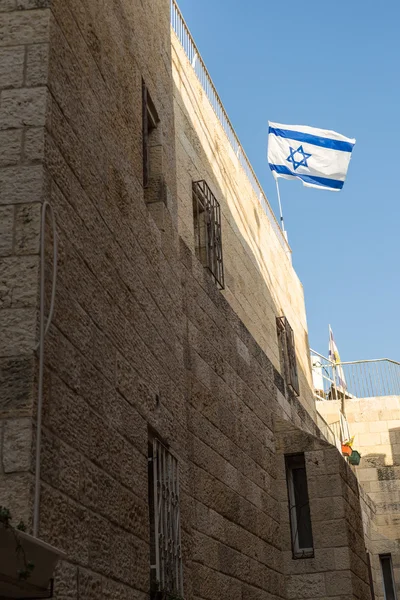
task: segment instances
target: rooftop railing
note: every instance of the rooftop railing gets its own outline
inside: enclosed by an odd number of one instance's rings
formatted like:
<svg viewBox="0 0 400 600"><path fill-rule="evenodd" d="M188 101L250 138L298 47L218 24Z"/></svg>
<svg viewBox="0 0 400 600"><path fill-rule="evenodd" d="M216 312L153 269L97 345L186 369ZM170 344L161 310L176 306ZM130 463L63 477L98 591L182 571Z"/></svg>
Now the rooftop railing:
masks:
<svg viewBox="0 0 400 600"><path fill-rule="evenodd" d="M283 233L247 156L243 149L236 133L213 83L210 75L208 71L186 23L175 0L171 0L171 22L172 28L188 58L203 89L215 113L238 160L244 170L247 177L282 246L287 253L291 254L291 249Z"/></svg>
<svg viewBox="0 0 400 600"><path fill-rule="evenodd" d="M311 355L315 393L317 399L321 400L347 398L364 398L388 396L400 396L400 363L396 361L386 358L367 360L345 362L335 365L327 358L312 350ZM345 387L341 381L344 376ZM342 373L338 372L340 367Z"/></svg>

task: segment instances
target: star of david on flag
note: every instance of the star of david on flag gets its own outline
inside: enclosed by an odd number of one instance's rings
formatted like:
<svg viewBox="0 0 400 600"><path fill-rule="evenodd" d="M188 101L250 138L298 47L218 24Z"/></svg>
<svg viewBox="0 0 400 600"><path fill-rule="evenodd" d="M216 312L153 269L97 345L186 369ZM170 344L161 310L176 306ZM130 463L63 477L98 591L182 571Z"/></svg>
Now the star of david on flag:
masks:
<svg viewBox="0 0 400 600"><path fill-rule="evenodd" d="M303 146L301 145L297 149L293 149L290 145L290 154L289 156L286 160L293 163L294 170L295 170L300 166L304 166L308 167L307 160L309 158L312 156L310 153L305 153L303 149ZM297 161L296 159L296 154L298 157ZM302 157L300 161L299 157Z"/></svg>
<svg viewBox="0 0 400 600"><path fill-rule="evenodd" d="M279 123L269 122L268 151L268 162L275 178L282 177L288 179L301 179L304 186L337 191L342 189L347 173L353 148L356 140L348 138L337 132L304 126L298 126L284 125Z"/></svg>

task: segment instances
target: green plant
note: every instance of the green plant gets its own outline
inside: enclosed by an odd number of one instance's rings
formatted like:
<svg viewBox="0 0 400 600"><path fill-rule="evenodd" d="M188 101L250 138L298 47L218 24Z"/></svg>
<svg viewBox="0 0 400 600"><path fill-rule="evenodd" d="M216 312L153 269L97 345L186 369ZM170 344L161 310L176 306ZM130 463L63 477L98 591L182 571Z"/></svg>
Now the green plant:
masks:
<svg viewBox="0 0 400 600"><path fill-rule="evenodd" d="M26 531L26 527L22 519L15 528L12 524L12 517L9 509L0 505L0 524L2 524L4 528L12 532L16 545L15 551L17 556L22 561L22 568L18 570L17 574L19 580L26 581L30 576L34 568L34 563L27 560L25 552L21 544L17 531Z"/></svg>

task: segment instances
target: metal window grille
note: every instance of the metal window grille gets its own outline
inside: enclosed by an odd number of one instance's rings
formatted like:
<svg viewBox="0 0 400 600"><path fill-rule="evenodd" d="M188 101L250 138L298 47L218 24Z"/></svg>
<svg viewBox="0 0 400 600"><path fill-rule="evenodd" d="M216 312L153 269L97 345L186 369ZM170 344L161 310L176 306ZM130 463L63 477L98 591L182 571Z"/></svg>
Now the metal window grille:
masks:
<svg viewBox="0 0 400 600"><path fill-rule="evenodd" d="M221 214L220 205L205 180L193 182L193 205L194 227L196 254L203 266L209 270L215 282L220 289L224 289L224 276L222 246L221 229Z"/></svg>
<svg viewBox="0 0 400 600"><path fill-rule="evenodd" d="M152 491L150 488L151 532L151 580L159 590L183 596L183 581L181 547L180 520L179 484L178 461L158 439L152 439L149 461L151 477Z"/></svg>
<svg viewBox="0 0 400 600"><path fill-rule="evenodd" d="M292 543L293 556L296 558L304 558L313 556L314 552L308 489L304 453L297 455L293 455L285 456L287 482Z"/></svg>
<svg viewBox="0 0 400 600"><path fill-rule="evenodd" d="M278 342L280 346L280 350L282 358L284 374L287 384L291 387L292 391L298 396L300 395L298 373L295 347L294 332L285 316L277 317Z"/></svg>

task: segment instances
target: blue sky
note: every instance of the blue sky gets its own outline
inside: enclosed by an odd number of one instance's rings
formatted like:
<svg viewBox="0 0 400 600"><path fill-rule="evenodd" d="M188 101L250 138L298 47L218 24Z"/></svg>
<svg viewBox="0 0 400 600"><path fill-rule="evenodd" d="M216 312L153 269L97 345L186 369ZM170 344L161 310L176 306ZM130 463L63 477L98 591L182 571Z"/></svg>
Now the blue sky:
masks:
<svg viewBox="0 0 400 600"><path fill-rule="evenodd" d="M342 360L387 357L400 361L400 335L399 302L400 291L399 238L400 208L398 185L400 170L400 79L399 75L400 41L398 30L400 7L398 0L386 0L383 11L371 0L337 0L328 3L320 0L273 2L255 0L245 3L241 0L180 0L179 4L237 133L276 214L278 210L275 186L266 158L268 120L333 129L357 140L345 185L340 193L304 188L300 181L279 180L286 227L293 252L293 264L304 286L307 310L310 343L314 349L326 355L328 343L328 323L332 326Z"/></svg>

